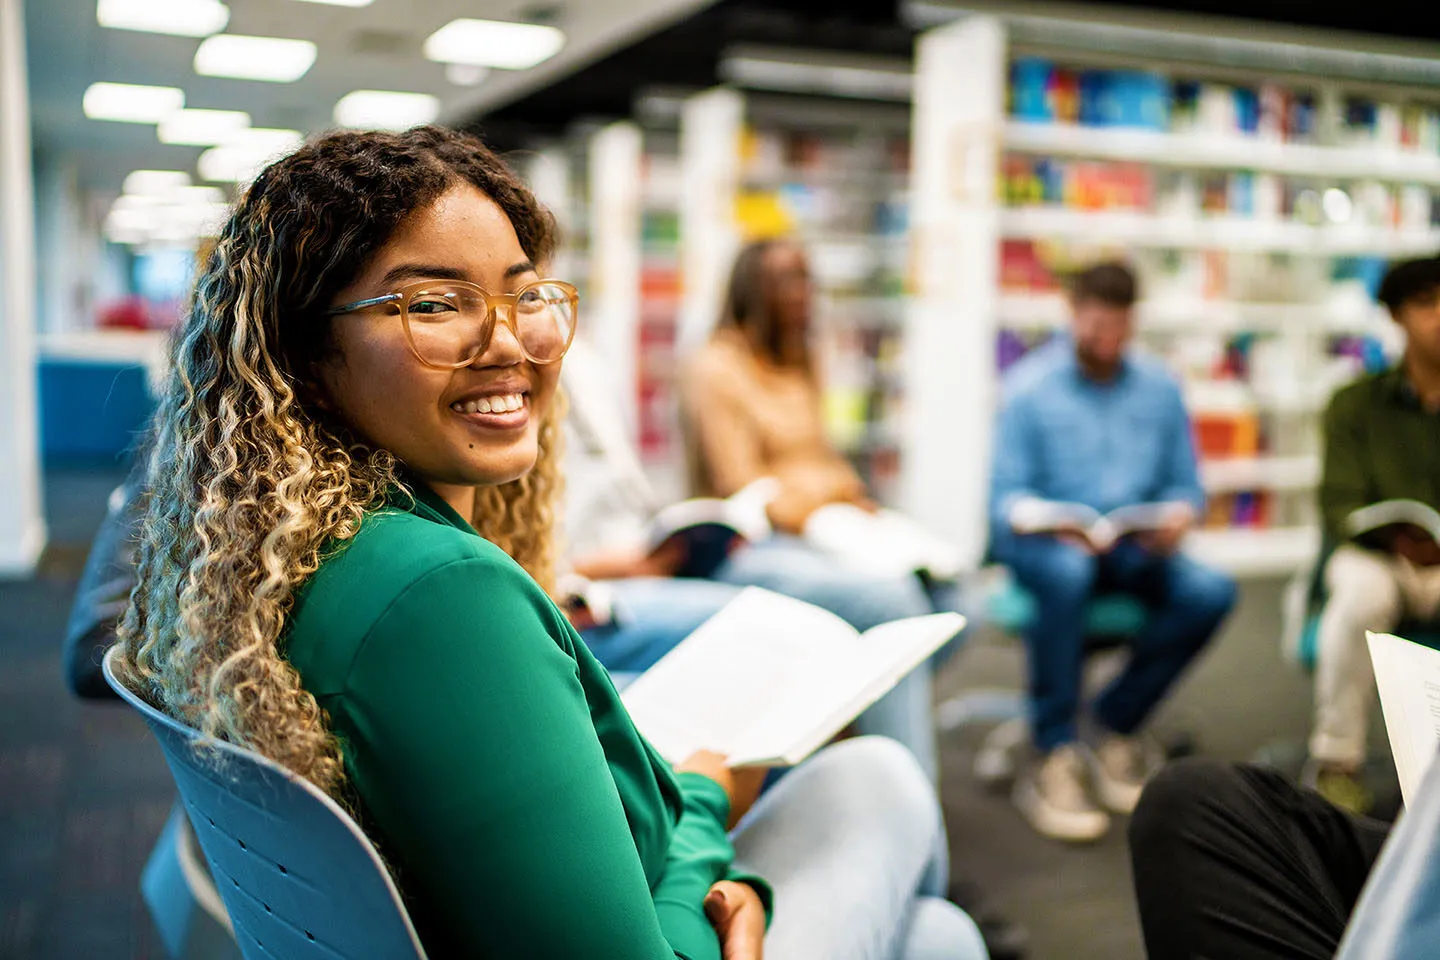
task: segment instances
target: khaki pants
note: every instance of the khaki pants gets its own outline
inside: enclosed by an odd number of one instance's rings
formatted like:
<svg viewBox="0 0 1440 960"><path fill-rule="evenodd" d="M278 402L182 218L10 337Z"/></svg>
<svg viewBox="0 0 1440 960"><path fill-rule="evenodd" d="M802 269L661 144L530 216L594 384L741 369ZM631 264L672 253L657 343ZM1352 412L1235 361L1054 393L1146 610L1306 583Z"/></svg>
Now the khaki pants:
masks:
<svg viewBox="0 0 1440 960"><path fill-rule="evenodd" d="M1319 624L1315 698L1315 721L1310 743L1310 755L1319 761L1354 766L1365 760L1368 719L1375 695L1375 683L1365 635L1366 631L1391 632L1403 619L1434 620L1440 612L1440 567L1422 568L1392 555L1348 545L1336 549L1325 569L1328 598Z"/></svg>

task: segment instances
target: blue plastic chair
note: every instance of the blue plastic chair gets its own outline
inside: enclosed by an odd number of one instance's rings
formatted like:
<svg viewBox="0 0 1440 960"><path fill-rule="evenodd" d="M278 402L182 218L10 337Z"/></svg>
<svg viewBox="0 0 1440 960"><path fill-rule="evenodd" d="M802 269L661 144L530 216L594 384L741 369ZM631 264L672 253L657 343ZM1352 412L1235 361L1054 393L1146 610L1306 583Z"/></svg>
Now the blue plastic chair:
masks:
<svg viewBox="0 0 1440 960"><path fill-rule="evenodd" d="M244 748L206 738L147 704L115 677L113 648L103 661L106 680L121 698L139 711L159 741L236 936L242 956L248 960L423 960L426 956L396 888L376 850L353 820L326 794L281 766Z"/></svg>
<svg viewBox="0 0 1440 960"><path fill-rule="evenodd" d="M937 711L941 730L954 730L972 723L996 723L977 751L973 774L982 781L993 784L1011 777L1016 769L1015 753L1028 740L1028 697L1024 690L981 689L969 691L940 704ZM1125 594L1107 594L1096 597L1086 608L1086 655L1090 656L1120 647L1144 628L1149 612L1138 598ZM1001 587L988 593L983 600L984 620L1008 635L1017 637L1033 624L1039 612L1035 597L1012 579L1007 579Z"/></svg>
<svg viewBox="0 0 1440 960"><path fill-rule="evenodd" d="M201 853L182 803L177 802L144 868L141 879L142 894L170 960L238 960L241 956L228 915Z"/></svg>

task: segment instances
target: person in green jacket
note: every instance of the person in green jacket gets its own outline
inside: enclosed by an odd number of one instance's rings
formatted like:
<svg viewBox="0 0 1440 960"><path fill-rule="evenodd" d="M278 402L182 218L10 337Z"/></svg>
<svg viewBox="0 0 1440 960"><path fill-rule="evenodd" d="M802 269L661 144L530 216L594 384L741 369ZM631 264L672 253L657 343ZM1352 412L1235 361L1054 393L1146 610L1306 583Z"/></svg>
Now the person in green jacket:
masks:
<svg viewBox="0 0 1440 960"><path fill-rule="evenodd" d="M973 923L944 900L944 833L934 792L909 753L886 739L860 738L822 751L754 804L760 778L703 752L673 770L634 728L609 678L550 599L558 476L559 370L577 323L576 289L542 274L555 242L552 219L508 168L476 139L431 126L400 133L331 133L268 167L245 192L205 262L174 348L174 368L157 419L134 593L121 625L120 676L176 718L274 759L345 802L388 860L430 957L623 958L860 958L984 957Z"/></svg>

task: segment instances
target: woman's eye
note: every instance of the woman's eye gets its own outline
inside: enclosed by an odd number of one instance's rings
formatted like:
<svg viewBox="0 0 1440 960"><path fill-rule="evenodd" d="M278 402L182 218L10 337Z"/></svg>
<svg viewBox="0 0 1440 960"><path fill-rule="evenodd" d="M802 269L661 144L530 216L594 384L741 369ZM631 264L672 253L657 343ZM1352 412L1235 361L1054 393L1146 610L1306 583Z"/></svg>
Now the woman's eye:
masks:
<svg viewBox="0 0 1440 960"><path fill-rule="evenodd" d="M409 310L411 314L430 315L448 312L452 312L457 308L446 299L438 298L418 299L410 303Z"/></svg>
<svg viewBox="0 0 1440 960"><path fill-rule="evenodd" d="M533 309L541 306L545 303L544 299L538 291L531 290L527 290L520 295L517 302L520 306Z"/></svg>

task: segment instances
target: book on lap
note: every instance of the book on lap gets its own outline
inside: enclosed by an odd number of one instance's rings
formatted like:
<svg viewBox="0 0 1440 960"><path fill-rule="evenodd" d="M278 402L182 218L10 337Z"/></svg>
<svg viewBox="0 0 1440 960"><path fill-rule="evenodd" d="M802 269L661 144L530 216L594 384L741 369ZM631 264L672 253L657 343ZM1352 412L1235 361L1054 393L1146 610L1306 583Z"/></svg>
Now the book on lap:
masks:
<svg viewBox="0 0 1440 960"><path fill-rule="evenodd" d="M1399 499L1377 502L1353 511L1345 520L1347 531L1353 536L1362 538L1388 528L1403 527L1418 529L1435 541L1440 542L1440 513L1427 504L1416 500Z"/></svg>
<svg viewBox="0 0 1440 960"><path fill-rule="evenodd" d="M724 754L732 766L789 766L800 762L835 736L964 627L965 619L957 613L945 613L894 621L860 633L842 619L813 605L757 588L748 588L629 686L621 697L638 729L670 763L679 764L701 749Z"/></svg>

